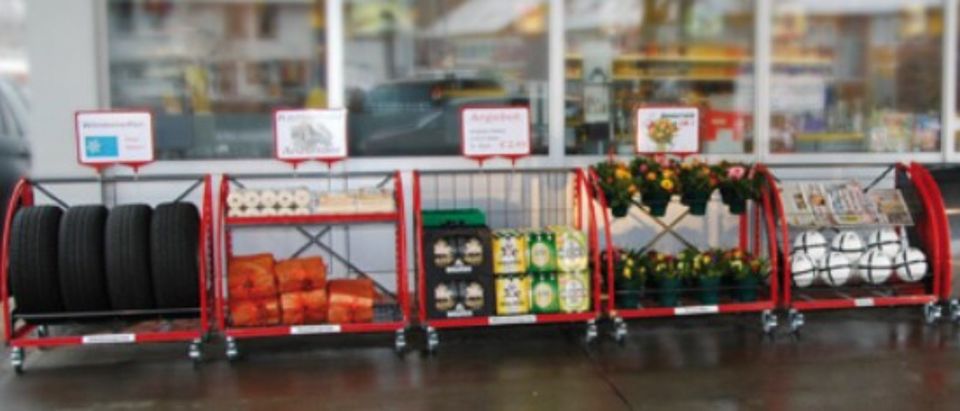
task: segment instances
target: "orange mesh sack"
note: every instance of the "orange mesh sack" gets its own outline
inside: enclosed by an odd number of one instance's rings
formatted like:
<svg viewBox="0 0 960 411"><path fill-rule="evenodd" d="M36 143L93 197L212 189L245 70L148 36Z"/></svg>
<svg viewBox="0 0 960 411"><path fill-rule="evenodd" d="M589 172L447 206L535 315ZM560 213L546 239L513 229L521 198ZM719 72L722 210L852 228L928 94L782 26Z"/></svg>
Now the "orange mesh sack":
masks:
<svg viewBox="0 0 960 411"><path fill-rule="evenodd" d="M280 307L277 298L263 298L265 299L247 300L234 300L230 302L230 312L233 325L239 327L262 326L278 325L280 322Z"/></svg>
<svg viewBox="0 0 960 411"><path fill-rule="evenodd" d="M365 279L355 280L331 280L328 285L328 295L329 301L328 322L337 324L369 322L373 320L374 289L372 281Z"/></svg>
<svg viewBox="0 0 960 411"><path fill-rule="evenodd" d="M292 325L303 324L316 324L326 322L328 305L327 298L327 291L323 289L311 291L303 292L285 293L281 295L282 320L284 324Z"/></svg>
<svg viewBox="0 0 960 411"><path fill-rule="evenodd" d="M230 259L228 265L228 282L229 296L231 300L243 300L267 298L276 298L277 294L276 278L274 273L275 263L272 254L259 254L250 256L235 257Z"/></svg>
<svg viewBox="0 0 960 411"><path fill-rule="evenodd" d="M312 257L278 262L275 268L280 293L286 293L306 291L311 291L325 288L326 273L324 260L320 257Z"/></svg>

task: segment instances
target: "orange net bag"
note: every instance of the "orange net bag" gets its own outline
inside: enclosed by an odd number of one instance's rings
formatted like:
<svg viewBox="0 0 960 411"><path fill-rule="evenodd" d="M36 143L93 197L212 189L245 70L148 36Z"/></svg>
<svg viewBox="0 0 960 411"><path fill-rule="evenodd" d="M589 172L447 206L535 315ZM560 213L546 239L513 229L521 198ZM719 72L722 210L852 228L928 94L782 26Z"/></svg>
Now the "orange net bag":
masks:
<svg viewBox="0 0 960 411"><path fill-rule="evenodd" d="M262 326L279 325L281 317L280 305L277 298L262 298L264 299L246 300L234 300L230 302L230 312L233 325L239 327Z"/></svg>
<svg viewBox="0 0 960 411"><path fill-rule="evenodd" d="M274 271L276 262L271 254L259 254L257 255L233 257L228 262L228 284L229 296L231 300L243 300L267 298L276 298L278 293Z"/></svg>
<svg viewBox="0 0 960 411"><path fill-rule="evenodd" d="M373 282L366 279L349 280L343 279L341 280L331 280L328 285L328 295L329 301L328 322L337 324L369 322L373 321L373 308L375 296Z"/></svg>
<svg viewBox="0 0 960 411"><path fill-rule="evenodd" d="M303 324L316 324L326 322L328 305L327 296L327 291L323 289L313 291L286 293L281 295L282 320L284 324L292 325Z"/></svg>
<svg viewBox="0 0 960 411"><path fill-rule="evenodd" d="M276 276L278 281L280 293L287 293L325 289L326 273L324 260L320 257L310 257L308 258L296 259L278 262L275 268Z"/></svg>

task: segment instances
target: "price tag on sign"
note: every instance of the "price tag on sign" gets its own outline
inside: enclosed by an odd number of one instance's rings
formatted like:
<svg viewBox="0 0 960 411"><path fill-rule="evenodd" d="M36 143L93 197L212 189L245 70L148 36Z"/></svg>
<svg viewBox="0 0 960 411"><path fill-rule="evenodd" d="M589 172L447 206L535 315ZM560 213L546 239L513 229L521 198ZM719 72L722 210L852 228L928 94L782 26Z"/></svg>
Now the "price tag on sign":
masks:
<svg viewBox="0 0 960 411"><path fill-rule="evenodd" d="M655 153L672 154L694 154L699 152L699 139L700 133L698 108L693 107L640 107L636 113L635 123L636 134L635 139L636 153L641 154L651 154Z"/></svg>
<svg viewBox="0 0 960 411"><path fill-rule="evenodd" d="M278 160L294 163L309 161L316 161L333 162L345 159L348 155L347 126L347 110L341 109L333 110L311 109L303 110L275 110L274 115L274 125L275 155Z"/></svg>
<svg viewBox="0 0 960 411"><path fill-rule="evenodd" d="M119 164L137 167L154 161L154 135L152 114L147 111L83 111L75 113L75 133L78 163L99 168Z"/></svg>
<svg viewBox="0 0 960 411"><path fill-rule="evenodd" d="M494 157L501 157L515 159L529 155L531 151L531 135L530 110L526 107L468 107L461 110L462 146L462 152L465 157L481 161Z"/></svg>

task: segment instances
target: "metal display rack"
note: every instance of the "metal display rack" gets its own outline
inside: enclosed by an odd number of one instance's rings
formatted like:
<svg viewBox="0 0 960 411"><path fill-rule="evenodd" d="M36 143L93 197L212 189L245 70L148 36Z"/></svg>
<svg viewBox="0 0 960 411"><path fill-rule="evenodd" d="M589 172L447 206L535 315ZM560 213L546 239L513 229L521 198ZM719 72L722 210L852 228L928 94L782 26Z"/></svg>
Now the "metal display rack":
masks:
<svg viewBox="0 0 960 411"><path fill-rule="evenodd" d="M427 335L426 348L429 353L435 352L439 344L438 330L448 329L543 324L584 323L586 327L585 341L590 342L597 337L597 321L602 314L599 251L597 240L597 230L592 202L585 200L593 194L581 169L559 168L541 168L535 169L477 170L446 170L414 171L413 176L415 234L417 247L417 298L419 323ZM424 228L421 215L428 207L432 209L467 207L481 209L485 214L491 229L510 228L545 227L553 225L564 225L586 232L590 255L591 301L589 310L581 313L532 314L520 315L484 315L460 318L429 318L426 307L426 279L423 244Z"/></svg>
<svg viewBox="0 0 960 411"><path fill-rule="evenodd" d="M613 322L613 338L623 344L628 332L626 321L634 319L748 313L761 313L761 325L765 334L771 334L777 326L777 317L774 311L778 306L780 277L774 220L773 197L774 185L762 186L759 199L749 201L747 211L739 216L737 245L740 249L766 256L770 261L771 271L766 284L761 283L757 301L743 302L724 297L716 304L703 304L688 296L699 291L699 287L687 287L680 290L684 295L677 306L660 306L653 302L634 308L617 308L617 293L615 289L615 261L618 250L612 235L612 215L607 206L607 201L599 185L599 176L591 167L589 175L591 185L598 194L595 200L601 210L605 251L610 258L606 258L606 314ZM660 229L641 249L650 250L665 236L671 236L688 247L699 249L698 242L687 239L676 230L677 225L691 216L687 209L670 221L652 215L635 200L634 209L638 210L650 221L644 221L633 212L621 220L631 219L638 223L650 222ZM756 164L753 172L769 176L769 172L764 165ZM732 289L737 287L721 287L721 292L726 288Z"/></svg>
<svg viewBox="0 0 960 411"><path fill-rule="evenodd" d="M409 325L409 299L407 279L407 254L403 188L400 173L381 173L308 173L290 174L224 175L220 183L219 213L220 217L217 229L215 263L215 316L218 328L226 338L226 356L232 361L240 355L237 343L240 339L328 334L389 333L394 334L394 348L402 354L406 347L406 330ZM360 225L395 225L395 292L374 281L377 294L381 299L375 302L375 311L386 314L366 323L320 324L238 327L230 324L226 310L230 300L226 286L227 275L226 262L233 256L236 231L275 227L282 227L300 233L308 242L292 256L297 257L314 245L329 255L328 265L335 261L345 267L350 275L372 279L371 273L356 265L349 251L344 255L322 239L324 235L338 228L349 234L349 227ZM274 180L306 185L315 188L331 185L334 180L346 188L390 187L394 192L395 209L391 212L320 214L298 216L234 217L227 216L227 199L232 187L246 188L248 183ZM310 227L321 229L316 233L309 231Z"/></svg>
<svg viewBox="0 0 960 411"><path fill-rule="evenodd" d="M211 178L207 175L154 175L150 176L126 176L91 178L65 178L21 179L14 188L4 219L2 262L0 266L0 293L5 340L12 349L9 357L16 373L22 372L26 349L65 346L112 344L133 344L189 342L188 357L198 366L202 360L201 344L209 337L210 326L208 318L208 269L210 236L212 225L212 209ZM185 201L200 189L200 215L198 251L199 303L197 308L51 313L30 315L17 313L11 301L9 270L9 251L12 221L18 210L36 205L38 196L43 196L53 204L68 209L70 205L54 187L68 187L72 189L85 184L97 187L97 198L101 195L100 190L116 189L121 184L135 185L139 188L148 183L161 183L165 185L178 182L190 185L174 198L173 202ZM111 331L90 330L95 326L103 326Z"/></svg>
<svg viewBox="0 0 960 411"><path fill-rule="evenodd" d="M932 324L942 316L941 302L950 300L952 269L950 258L950 234L940 190L925 167L916 163L890 165L865 188L866 193L894 172L895 187L901 191L913 217L914 225L860 226L822 226L815 229L837 231L841 229L874 228L893 228L910 241L910 245L920 248L926 255L929 275L916 284L899 281L894 275L883 285L855 284L839 287L822 287L799 288L793 285L790 263L783 264L783 306L788 309L788 323L792 332L797 332L805 324L804 311L906 306L922 306L925 322ZM791 227L788 223L784 209L783 200L779 195L775 197L783 256L791 255L792 239L790 232L811 227ZM951 318L957 318L960 314L956 302L949 305ZM775 189L779 180L771 179Z"/></svg>

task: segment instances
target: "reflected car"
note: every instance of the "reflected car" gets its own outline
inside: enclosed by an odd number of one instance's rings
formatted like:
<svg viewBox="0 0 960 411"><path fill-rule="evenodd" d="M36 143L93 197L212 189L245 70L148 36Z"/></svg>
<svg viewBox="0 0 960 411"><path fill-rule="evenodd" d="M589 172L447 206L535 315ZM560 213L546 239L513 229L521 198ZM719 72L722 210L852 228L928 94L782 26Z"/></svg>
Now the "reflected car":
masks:
<svg viewBox="0 0 960 411"><path fill-rule="evenodd" d="M382 156L395 155L454 155L460 153L460 109L472 105L529 105L528 98L511 96L503 86L495 80L480 78L445 78L439 79L406 80L379 85L366 93L356 91L351 93L349 125L351 155Z"/></svg>
<svg viewBox="0 0 960 411"><path fill-rule="evenodd" d="M30 159L29 145L27 139L27 103L21 89L11 81L0 77L0 210L4 216L10 193L18 179L26 173L29 167ZM0 233L4 230L0 224Z"/></svg>

